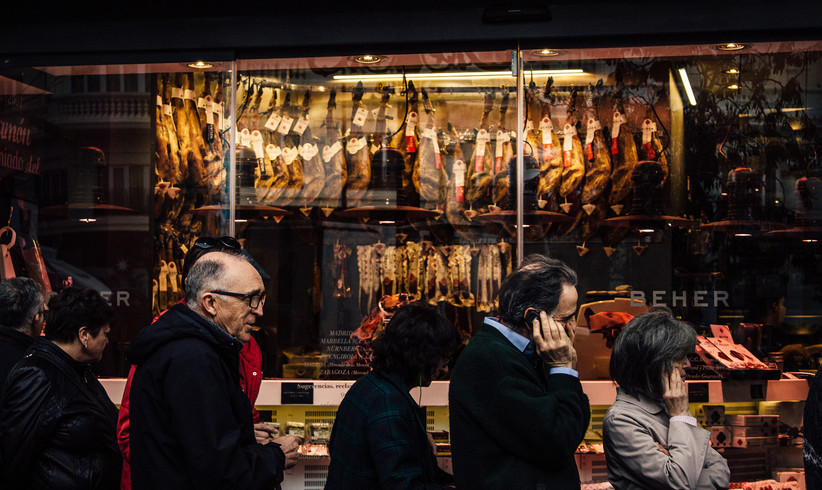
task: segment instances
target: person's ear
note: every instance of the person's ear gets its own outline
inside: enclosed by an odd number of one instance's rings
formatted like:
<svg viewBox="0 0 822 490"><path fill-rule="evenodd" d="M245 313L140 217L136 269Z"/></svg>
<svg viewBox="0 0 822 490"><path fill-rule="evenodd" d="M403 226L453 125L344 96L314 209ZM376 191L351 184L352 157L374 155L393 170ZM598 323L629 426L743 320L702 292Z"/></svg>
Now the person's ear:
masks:
<svg viewBox="0 0 822 490"><path fill-rule="evenodd" d="M213 293L204 293L200 298L200 303L203 310L213 317L216 316L217 312L215 297Z"/></svg>

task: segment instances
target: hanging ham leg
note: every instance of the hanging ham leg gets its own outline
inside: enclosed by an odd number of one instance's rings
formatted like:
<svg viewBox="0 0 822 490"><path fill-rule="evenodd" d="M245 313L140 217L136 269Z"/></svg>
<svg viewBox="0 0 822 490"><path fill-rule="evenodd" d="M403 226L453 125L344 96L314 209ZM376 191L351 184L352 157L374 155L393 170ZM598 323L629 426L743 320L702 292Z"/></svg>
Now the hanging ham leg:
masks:
<svg viewBox="0 0 822 490"><path fill-rule="evenodd" d="M427 119L426 125L419 147L419 157L415 166L413 181L419 183L419 191L421 199L429 209L435 208L444 201L448 178L445 173L442 155L434 122L434 111L426 92L423 88L422 92L423 104Z"/></svg>
<svg viewBox="0 0 822 490"><path fill-rule="evenodd" d="M325 122L326 137L322 152L322 157L325 168L325 185L321 194L323 206L335 207L339 205L347 178L347 172L346 163L344 159L343 142L339 129L334 120L333 112L336 107L336 91L332 90L329 97Z"/></svg>
<svg viewBox="0 0 822 490"><path fill-rule="evenodd" d="M358 205L364 196L371 178L371 172L370 153L367 142L367 138L363 131L367 111L362 103L364 92L363 83L359 81L352 95L352 117L349 135L346 144L346 160L348 165L347 198L349 205Z"/></svg>

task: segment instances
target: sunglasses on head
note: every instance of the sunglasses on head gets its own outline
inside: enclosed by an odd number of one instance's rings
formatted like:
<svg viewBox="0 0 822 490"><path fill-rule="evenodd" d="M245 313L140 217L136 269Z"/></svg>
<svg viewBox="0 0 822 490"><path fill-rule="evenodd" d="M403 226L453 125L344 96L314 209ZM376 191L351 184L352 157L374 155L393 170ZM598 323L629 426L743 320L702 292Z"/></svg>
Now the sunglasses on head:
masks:
<svg viewBox="0 0 822 490"><path fill-rule="evenodd" d="M200 237L195 241L193 246L202 249L210 249L216 247L238 250L241 250L241 245L234 237L228 236L224 236L220 237Z"/></svg>

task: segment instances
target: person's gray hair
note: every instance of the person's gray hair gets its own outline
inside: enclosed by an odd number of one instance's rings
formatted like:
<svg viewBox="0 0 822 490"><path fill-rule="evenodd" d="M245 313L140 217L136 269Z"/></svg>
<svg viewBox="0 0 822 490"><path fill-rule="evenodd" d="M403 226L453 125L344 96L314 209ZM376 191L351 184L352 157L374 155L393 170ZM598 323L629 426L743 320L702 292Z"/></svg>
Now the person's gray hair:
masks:
<svg viewBox="0 0 822 490"><path fill-rule="evenodd" d="M189 271L185 284L186 303L193 309L199 309L199 299L203 293L216 289L221 289L227 272L235 260L244 261L248 262L244 255L228 254L221 252L214 252L204 256L195 262Z"/></svg>
<svg viewBox="0 0 822 490"><path fill-rule="evenodd" d="M696 333L691 326L674 318L669 310L656 309L634 317L617 336L610 359L610 376L623 390L634 397L641 393L656 399L661 399L663 394L663 376L673 368L673 363L686 358L688 354L693 353L697 342Z"/></svg>
<svg viewBox="0 0 822 490"><path fill-rule="evenodd" d="M43 311L44 305L43 297L40 286L34 280L24 277L16 277L0 283L0 323L10 328L27 333L30 329L36 315Z"/></svg>
<svg viewBox="0 0 822 490"><path fill-rule="evenodd" d="M560 260L550 258L543 255L532 254L524 258L522 264L502 282L499 294L499 316L501 321L511 326L513 330L518 331L528 328L524 318L525 310L531 308L551 314L556 308L565 285L576 286L577 278L576 272Z"/></svg>

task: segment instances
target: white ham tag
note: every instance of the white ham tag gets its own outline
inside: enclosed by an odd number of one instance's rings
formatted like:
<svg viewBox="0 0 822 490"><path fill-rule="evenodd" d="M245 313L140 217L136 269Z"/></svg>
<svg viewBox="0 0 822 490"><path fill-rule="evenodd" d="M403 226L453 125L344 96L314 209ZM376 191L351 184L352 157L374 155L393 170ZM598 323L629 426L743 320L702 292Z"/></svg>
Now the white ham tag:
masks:
<svg viewBox="0 0 822 490"><path fill-rule="evenodd" d="M424 138L428 138L433 139L436 143L437 137L436 130L434 129L428 128L430 129L425 129L422 134L423 139Z"/></svg>
<svg viewBox="0 0 822 490"><path fill-rule="evenodd" d="M204 108L206 117L206 124L213 124L215 109L216 104L215 104L208 99Z"/></svg>
<svg viewBox="0 0 822 490"><path fill-rule="evenodd" d="M534 128L533 122L529 120L526 123L525 129L526 133L528 131L532 131Z"/></svg>
<svg viewBox="0 0 822 490"><path fill-rule="evenodd" d="M346 150L349 154L354 155L367 146L367 139L365 136L359 139L355 138L349 139L346 146Z"/></svg>
<svg viewBox="0 0 822 490"><path fill-rule="evenodd" d="M163 104L163 114L168 116L172 116L172 108L171 104Z"/></svg>
<svg viewBox="0 0 822 490"><path fill-rule="evenodd" d="M299 153L298 149L294 147L287 147L282 149L282 153L284 161L285 161L286 165L290 165L298 155Z"/></svg>
<svg viewBox="0 0 822 490"><path fill-rule="evenodd" d="M490 134L484 129L479 129L476 139L476 149L475 172L482 172L483 162L486 148L486 143L490 141Z"/></svg>
<svg viewBox="0 0 822 490"><path fill-rule="evenodd" d="M286 115L284 115L278 127L277 132L283 135L287 135L290 131L291 127L293 123L293 118Z"/></svg>
<svg viewBox="0 0 822 490"><path fill-rule="evenodd" d="M157 95L156 98L156 105L161 107L163 105L162 98L160 95Z"/></svg>
<svg viewBox="0 0 822 490"><path fill-rule="evenodd" d="M342 145L340 141L336 141L332 146L325 145L322 152L322 156L323 160L327 163L342 149Z"/></svg>
<svg viewBox="0 0 822 490"><path fill-rule="evenodd" d="M205 98L201 97L197 99L197 108L206 110L208 106L207 107L207 102Z"/></svg>
<svg viewBox="0 0 822 490"><path fill-rule="evenodd" d="M282 152L279 146L276 146L272 144L266 145L266 153L270 161L274 161L280 156Z"/></svg>
<svg viewBox="0 0 822 490"><path fill-rule="evenodd" d="M251 131L247 128L243 128L238 134L239 142L239 146L251 147Z"/></svg>
<svg viewBox="0 0 822 490"><path fill-rule="evenodd" d="M218 129L223 131L225 122L224 110L224 106L223 102L220 102L217 106L216 110L215 111L218 115Z"/></svg>
<svg viewBox="0 0 822 490"><path fill-rule="evenodd" d="M305 161L313 159L319 152L318 146L313 143L304 143L300 148L300 155L303 159Z"/></svg>
<svg viewBox="0 0 822 490"><path fill-rule="evenodd" d="M182 98L182 89L174 87L172 87L171 90L171 97L172 99L177 98Z"/></svg>
<svg viewBox="0 0 822 490"><path fill-rule="evenodd" d="M540 124L540 130L542 131L543 135L543 142L545 137L544 135L546 132L549 133L549 140L550 138L550 133L553 129L553 127L552 122L550 118L546 116L541 119Z"/></svg>
<svg viewBox="0 0 822 490"><path fill-rule="evenodd" d="M652 134L656 131L656 126L655 122L654 122L649 119L644 119L642 126L642 142L643 144L652 142Z"/></svg>
<svg viewBox="0 0 822 490"><path fill-rule="evenodd" d="M192 100L192 101L196 100L196 95L194 91L195 90L185 89L183 94L183 98L188 100Z"/></svg>
<svg viewBox="0 0 822 490"><path fill-rule="evenodd" d="M272 131L276 131L280 123L282 118L280 114L272 113L269 117L267 121L264 126L267 130Z"/></svg>
<svg viewBox="0 0 822 490"><path fill-rule="evenodd" d="M358 107L352 121L353 124L359 127L363 126L367 118L368 112L364 107Z"/></svg>
<svg viewBox="0 0 822 490"><path fill-rule="evenodd" d="M464 202L465 179L466 167L465 163L461 160L457 160L453 166L453 171L455 187L455 198L456 202Z"/></svg>
<svg viewBox="0 0 822 490"><path fill-rule="evenodd" d="M563 152L563 166L568 167L572 166L573 137L577 134L574 126L570 124L565 124L564 129Z"/></svg>
<svg viewBox="0 0 822 490"><path fill-rule="evenodd" d="M255 130L251 132L250 139L251 147L255 154L258 159L262 159L264 155L263 144L263 138L262 134L259 130Z"/></svg>
<svg viewBox="0 0 822 490"><path fill-rule="evenodd" d="M611 155L617 155L619 150L618 147L618 139L620 128L624 121L622 116L619 111L615 111L613 115L612 122L611 134L612 138L611 147Z"/></svg>
<svg viewBox="0 0 822 490"><path fill-rule="evenodd" d="M299 135L303 135L304 132L308 125L308 119L304 117L300 117L294 126L293 131Z"/></svg>

